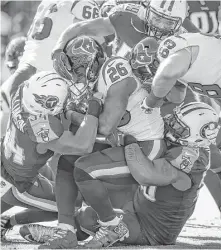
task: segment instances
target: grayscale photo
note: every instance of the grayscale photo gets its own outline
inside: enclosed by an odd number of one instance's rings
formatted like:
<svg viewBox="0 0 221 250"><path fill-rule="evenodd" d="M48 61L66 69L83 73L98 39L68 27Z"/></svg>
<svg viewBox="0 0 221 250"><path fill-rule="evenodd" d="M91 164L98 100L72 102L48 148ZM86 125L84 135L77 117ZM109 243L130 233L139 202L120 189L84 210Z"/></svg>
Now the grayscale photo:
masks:
<svg viewBox="0 0 221 250"><path fill-rule="evenodd" d="M1 1L1 72L0 76L1 166L1 246L2 250L73 249L163 249L221 249L221 1L165 0L79 0Z"/></svg>

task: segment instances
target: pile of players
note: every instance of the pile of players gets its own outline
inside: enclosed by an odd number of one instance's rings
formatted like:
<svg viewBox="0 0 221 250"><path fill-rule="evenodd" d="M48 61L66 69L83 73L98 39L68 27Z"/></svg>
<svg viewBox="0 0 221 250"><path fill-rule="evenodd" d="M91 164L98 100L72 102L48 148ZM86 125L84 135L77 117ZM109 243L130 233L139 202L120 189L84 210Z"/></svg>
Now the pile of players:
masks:
<svg viewBox="0 0 221 250"><path fill-rule="evenodd" d="M208 36L201 33L187 18L187 2L183 0L175 1L141 1L134 3L124 3L120 1L113 1L100 4L92 0L83 1L41 1L26 40L15 40L8 56L8 66L13 67L17 65L12 63L22 52L17 45L25 42L24 52L16 70L4 84L2 91L4 99L9 106L10 114L6 132L1 144L1 212L3 213L14 206L21 206L27 209L10 217L1 216L1 236L5 237L7 230L18 224L27 224L20 228L21 235L27 240L40 243L39 249L77 248L80 241L84 241L83 246L87 248L97 248L108 247L118 242L133 245L165 245L174 244L185 223L192 214L205 177L211 167L218 175L212 174L214 185L220 185L219 122L221 90L221 59L216 52L221 50L221 40L218 35ZM48 165L49 161L54 154L59 156L56 178ZM58 227L48 227L31 223L57 220ZM67 130L67 120L71 124Z"/></svg>

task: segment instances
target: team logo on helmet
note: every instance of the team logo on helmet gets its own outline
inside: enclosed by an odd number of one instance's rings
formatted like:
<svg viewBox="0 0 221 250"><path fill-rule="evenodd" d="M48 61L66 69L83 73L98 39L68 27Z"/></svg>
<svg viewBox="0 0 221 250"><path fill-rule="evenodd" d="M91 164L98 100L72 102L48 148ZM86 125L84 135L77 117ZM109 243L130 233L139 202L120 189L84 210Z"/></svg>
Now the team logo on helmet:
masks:
<svg viewBox="0 0 221 250"><path fill-rule="evenodd" d="M94 43L91 39L87 38L88 39L84 38L83 39L79 39L72 48L72 53L75 54L82 54L82 51L89 55L94 54L95 54L97 50L94 47Z"/></svg>
<svg viewBox="0 0 221 250"><path fill-rule="evenodd" d="M37 132L37 136L41 136L42 140L45 142L49 142L49 129L47 129L41 128L40 131Z"/></svg>
<svg viewBox="0 0 221 250"><path fill-rule="evenodd" d="M136 58L133 58L131 62L133 68L136 69L142 66L147 66L153 61L153 57L154 55L147 52L147 49L145 48L143 43L139 43L136 47L134 53L134 54Z"/></svg>
<svg viewBox="0 0 221 250"><path fill-rule="evenodd" d="M33 94L35 98L35 101L40 104L43 108L48 109L53 109L59 102L59 98L56 96L48 95L50 96L41 95Z"/></svg>

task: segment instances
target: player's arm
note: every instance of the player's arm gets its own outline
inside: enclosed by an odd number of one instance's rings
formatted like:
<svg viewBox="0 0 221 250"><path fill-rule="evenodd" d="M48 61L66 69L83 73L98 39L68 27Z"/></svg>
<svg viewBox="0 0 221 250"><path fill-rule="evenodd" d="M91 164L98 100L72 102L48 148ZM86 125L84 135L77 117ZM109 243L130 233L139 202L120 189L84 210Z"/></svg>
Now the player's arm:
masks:
<svg viewBox="0 0 221 250"><path fill-rule="evenodd" d="M125 157L129 168L132 175L137 182L142 185L148 185L163 186L171 184L181 191L185 191L191 187L191 180L189 176L185 173L177 169L170 164L165 158L161 158L153 160L151 160L145 156L137 143L133 143L126 146L125 149Z"/></svg>
<svg viewBox="0 0 221 250"><path fill-rule="evenodd" d="M103 111L100 115L99 118L99 133L100 133L106 136L110 135L117 127L119 125L122 118L126 111L126 109L130 95L133 93L137 86L137 84L136 80L132 77L127 77L116 83L110 86L108 90L107 95L105 99Z"/></svg>
<svg viewBox="0 0 221 250"><path fill-rule="evenodd" d="M99 37L104 37L115 33L115 32L114 28L109 19L110 18L98 18L96 19L79 22L71 25L62 33L56 44L54 49L53 50L54 52L58 50L63 50L68 41L78 36L84 35L88 36Z"/></svg>
<svg viewBox="0 0 221 250"><path fill-rule="evenodd" d="M36 73L36 68L28 64L24 65L23 65L19 68L4 82L2 86L1 91L9 104L10 106L11 102L11 99L17 90L20 85L21 84L25 81L29 79L30 77Z"/></svg>
<svg viewBox="0 0 221 250"><path fill-rule="evenodd" d="M185 18L184 22L183 22L182 26L187 32L192 33L196 33L201 31L191 22L189 18Z"/></svg>
<svg viewBox="0 0 221 250"><path fill-rule="evenodd" d="M88 153L91 153L96 138L97 132L98 122L98 118L101 109L100 104L97 100L93 99L89 101L89 105L88 112L84 118L84 119L80 126L75 135L74 135L69 131L64 131L64 132L59 139L54 140L47 143L39 144L38 149L39 153L43 153L48 149L61 154L66 154L68 155L73 154L80 155Z"/></svg>
<svg viewBox="0 0 221 250"><path fill-rule="evenodd" d="M173 54L169 55L163 62L161 62L159 67L153 80L152 87L151 91L149 95L145 100L146 100L146 105L151 108L153 108L157 106L160 100L166 96L171 90L175 85L178 79L185 75L189 69L191 65L192 55L190 50L186 49L182 49Z"/></svg>
<svg viewBox="0 0 221 250"><path fill-rule="evenodd" d="M174 103L179 104L184 101L186 94L187 90L187 86L178 81L177 81L174 86L168 94L167 93L166 99L170 102Z"/></svg>

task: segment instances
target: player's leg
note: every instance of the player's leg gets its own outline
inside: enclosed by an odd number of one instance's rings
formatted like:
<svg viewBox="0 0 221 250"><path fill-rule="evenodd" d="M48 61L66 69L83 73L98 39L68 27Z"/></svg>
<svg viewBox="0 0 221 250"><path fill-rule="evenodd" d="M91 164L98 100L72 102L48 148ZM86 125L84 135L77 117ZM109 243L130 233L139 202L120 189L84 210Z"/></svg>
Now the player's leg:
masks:
<svg viewBox="0 0 221 250"><path fill-rule="evenodd" d="M138 218L134 210L133 203L133 201L128 201L130 202L126 202L122 208L122 210L118 210L118 216L123 215L123 221L127 226L129 230L129 237L125 238L122 242L122 243L130 245L150 245L149 241L144 237L144 232L143 232ZM93 208L88 206L86 207L81 207L76 214L76 224L78 225L79 229L78 231L80 232L80 230L86 234L93 236L95 235L98 230L100 226L98 222L99 219L97 214ZM91 247L91 245L87 244L86 243L85 247ZM79 237L78 240L82 240L84 239ZM116 191L115 189L115 193L117 193Z"/></svg>
<svg viewBox="0 0 221 250"><path fill-rule="evenodd" d="M75 179L80 191L84 198L87 203L98 213L99 219L103 222L108 222L116 219L116 213L114 212L112 204L109 197L107 188L105 187L104 182L113 184L118 185L122 185L122 183L129 185L136 183L136 182L131 175L126 163L124 155L124 147L116 147L104 150L100 152L96 152L86 156L81 157L75 164Z"/></svg>
<svg viewBox="0 0 221 250"><path fill-rule="evenodd" d="M39 173L45 177L49 180L51 181L55 181L55 175L53 171L48 162L39 170Z"/></svg>
<svg viewBox="0 0 221 250"><path fill-rule="evenodd" d="M80 205L76 203L78 194L78 188L75 181L73 173L75 161L80 157L78 156L61 156L59 160L56 178L56 198L58 210L58 220L59 224L55 236L50 239L46 244L41 246L40 249L49 248L57 248L64 247L64 243L67 248L76 247L76 242L72 240L77 237L75 236L76 228L75 220L74 219L75 207ZM97 144L97 142L94 146L94 151L103 149L108 147L107 145ZM77 129L72 126L71 131L73 132ZM61 235L57 238L56 235Z"/></svg>
<svg viewBox="0 0 221 250"><path fill-rule="evenodd" d="M204 181L213 198L217 205L219 210L221 211L221 155L220 151L216 146L212 145L210 146L211 152L211 166L210 170L207 171L207 175L205 177Z"/></svg>
<svg viewBox="0 0 221 250"><path fill-rule="evenodd" d="M114 147L116 148L111 148L82 157L75 163L75 179L80 191L86 202L88 204L95 210L98 215L100 227L99 230L90 242L85 246L91 248L98 248L102 246L109 246L120 240L122 240L129 235L127 226L122 220L123 216L121 216L115 211L109 195L108 190L104 184L104 182L121 186L123 182L126 185L132 185L136 182L131 175L125 161L124 152L124 147Z"/></svg>

